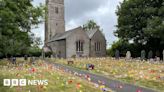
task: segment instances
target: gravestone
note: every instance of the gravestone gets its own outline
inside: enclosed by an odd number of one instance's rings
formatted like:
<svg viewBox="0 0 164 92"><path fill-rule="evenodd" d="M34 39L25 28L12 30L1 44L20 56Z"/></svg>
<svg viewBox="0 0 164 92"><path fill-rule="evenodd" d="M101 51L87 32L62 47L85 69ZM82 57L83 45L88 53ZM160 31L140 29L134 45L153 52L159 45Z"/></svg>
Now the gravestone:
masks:
<svg viewBox="0 0 164 92"><path fill-rule="evenodd" d="M145 60L146 53L145 50L142 50L141 53L141 59L142 61Z"/></svg>
<svg viewBox="0 0 164 92"><path fill-rule="evenodd" d="M30 64L35 64L35 57L31 57L30 60Z"/></svg>
<svg viewBox="0 0 164 92"><path fill-rule="evenodd" d="M156 57L156 61L160 61L160 52L158 51L156 51L156 55L155 59Z"/></svg>
<svg viewBox="0 0 164 92"><path fill-rule="evenodd" d="M28 56L26 54L24 57L24 60L28 60Z"/></svg>
<svg viewBox="0 0 164 92"><path fill-rule="evenodd" d="M16 64L16 57L12 57L12 64Z"/></svg>
<svg viewBox="0 0 164 92"><path fill-rule="evenodd" d="M119 50L116 50L115 54L115 58L118 59L119 59L120 55L120 54Z"/></svg>
<svg viewBox="0 0 164 92"><path fill-rule="evenodd" d="M151 49L148 53L148 59L152 59L153 57L153 51Z"/></svg>
<svg viewBox="0 0 164 92"><path fill-rule="evenodd" d="M131 58L131 52L129 51L127 51L126 56L126 60L130 60Z"/></svg>
<svg viewBox="0 0 164 92"><path fill-rule="evenodd" d="M160 62L158 61L160 61L160 57L156 57L156 61Z"/></svg>
<svg viewBox="0 0 164 92"><path fill-rule="evenodd" d="M160 57L160 51L156 51L156 57Z"/></svg>

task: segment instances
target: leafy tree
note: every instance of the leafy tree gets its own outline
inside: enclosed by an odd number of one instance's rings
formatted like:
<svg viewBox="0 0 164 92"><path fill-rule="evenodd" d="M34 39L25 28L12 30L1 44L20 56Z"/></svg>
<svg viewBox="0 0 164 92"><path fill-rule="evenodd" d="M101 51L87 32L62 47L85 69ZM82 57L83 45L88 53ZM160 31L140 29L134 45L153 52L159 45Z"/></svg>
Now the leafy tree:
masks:
<svg viewBox="0 0 164 92"><path fill-rule="evenodd" d="M91 29L96 29L100 30L100 26L98 26L96 22L94 20L90 20L85 24L83 25L83 29L86 31L93 30Z"/></svg>
<svg viewBox="0 0 164 92"><path fill-rule="evenodd" d="M29 47L28 52L27 50L28 55L32 56L36 56L37 57L41 56L42 52L42 50L39 46L43 45L42 44L41 38L40 37L36 37L35 34L31 33L30 35L31 41L32 39L31 47Z"/></svg>
<svg viewBox="0 0 164 92"><path fill-rule="evenodd" d="M116 13L118 17L118 22L117 29L115 33L116 36L122 39L127 40L132 40L136 43L140 43L142 44L149 45L149 47L158 47L156 48L163 47L160 45L164 45L164 14L164 1L162 0L125 0L119 5ZM156 43L156 46L153 45Z"/></svg>
<svg viewBox="0 0 164 92"><path fill-rule="evenodd" d="M126 55L126 51L130 50L129 49L129 43L125 41L121 40L118 41L113 43L112 47L109 49L107 50L109 51L107 51L110 56L114 56L115 55L115 51L118 50L120 51L120 56L125 56Z"/></svg>
<svg viewBox="0 0 164 92"><path fill-rule="evenodd" d="M1 54L0 56L3 57L9 55L22 55L27 53L28 47L29 49L33 41L32 40L29 35L30 31L32 27L36 27L37 25L38 24L42 22L42 18L44 15L44 8L43 6L35 7L31 4L32 0L0 0L0 50Z"/></svg>
<svg viewBox="0 0 164 92"><path fill-rule="evenodd" d="M115 54L116 50L119 50L120 54L120 56L126 57L124 56L126 56L126 52L129 51L131 52L133 58L134 57L139 57L140 55L140 51L142 50L143 46L141 44L137 44L133 43L131 44L127 41L121 39L119 40L118 41L113 43L112 47L107 50L107 54L113 57Z"/></svg>
<svg viewBox="0 0 164 92"><path fill-rule="evenodd" d="M137 51L133 54L136 54L136 52L138 57L138 53L140 53L143 49L147 51L145 52L149 52L149 50L151 50L155 53L156 51L160 51L160 56L161 54L161 52L164 48L164 26L164 1L162 0L125 0L119 5L117 10L116 13L118 17L118 25L116 25L117 29L115 32L115 36L116 36L121 39L128 42L128 41L132 41L134 42L131 50L134 51L137 47Z"/></svg>

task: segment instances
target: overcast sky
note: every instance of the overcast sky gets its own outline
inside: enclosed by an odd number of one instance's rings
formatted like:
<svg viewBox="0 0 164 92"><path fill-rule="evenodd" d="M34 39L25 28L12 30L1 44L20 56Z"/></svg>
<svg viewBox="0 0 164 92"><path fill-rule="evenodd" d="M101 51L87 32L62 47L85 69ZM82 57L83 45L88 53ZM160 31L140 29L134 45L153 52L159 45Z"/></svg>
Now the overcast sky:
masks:
<svg viewBox="0 0 164 92"><path fill-rule="evenodd" d="M107 40L108 48L110 43L111 44L115 41L118 39L113 35L113 33L116 29L115 25L117 24L117 17L115 13L115 12L117 8L117 4L118 6L120 1L121 2L124 0L65 0L65 12L66 30L67 30L80 26L87 22L87 21L92 19L103 29L103 33L104 33ZM44 42L44 24L40 24L37 29L33 29L32 32L34 32L37 36L41 37ZM45 0L34 0L33 4L35 5L39 5L41 3L45 4Z"/></svg>

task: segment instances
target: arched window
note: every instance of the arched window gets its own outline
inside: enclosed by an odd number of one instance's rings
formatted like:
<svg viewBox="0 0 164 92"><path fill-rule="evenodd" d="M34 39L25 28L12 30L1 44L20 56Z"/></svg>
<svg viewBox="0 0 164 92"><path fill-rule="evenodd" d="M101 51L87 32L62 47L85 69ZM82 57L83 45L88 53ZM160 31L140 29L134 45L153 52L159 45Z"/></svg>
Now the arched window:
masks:
<svg viewBox="0 0 164 92"><path fill-rule="evenodd" d="M77 41L76 42L76 51L79 52L83 52L84 51L83 46L84 45L84 41L79 40Z"/></svg>
<svg viewBox="0 0 164 92"><path fill-rule="evenodd" d="M101 51L101 43L99 42L95 42L95 51Z"/></svg>

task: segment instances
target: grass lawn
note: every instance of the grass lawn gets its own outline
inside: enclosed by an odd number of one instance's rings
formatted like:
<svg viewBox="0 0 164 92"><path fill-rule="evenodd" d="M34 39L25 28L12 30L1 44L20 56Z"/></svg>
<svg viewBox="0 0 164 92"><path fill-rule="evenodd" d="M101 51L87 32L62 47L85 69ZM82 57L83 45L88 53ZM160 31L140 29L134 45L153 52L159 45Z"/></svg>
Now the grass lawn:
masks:
<svg viewBox="0 0 164 92"><path fill-rule="evenodd" d="M70 66L80 69L85 70L86 70L86 64L90 63L95 65L95 68L96 69L88 71L90 72L103 75L107 77L123 81L129 83L141 86L150 88L164 92L164 63L151 63L144 61L146 62L127 62L124 60L115 60L111 58L103 58L99 59L93 58L91 59L74 59L74 64ZM67 61L63 59L50 59L51 62L54 62L67 65Z"/></svg>
<svg viewBox="0 0 164 92"><path fill-rule="evenodd" d="M34 65L29 64L29 61L26 61L26 63L23 59L19 59L16 61L20 64L18 65L16 65L8 64L7 60L0 60L0 92L102 92L102 90L99 85L99 87L95 86L96 85L88 81L80 79L81 78L72 75L63 71L63 70L56 69L56 68L49 64L44 63L42 60L37 60L37 63ZM43 80L47 79L48 81L48 85L46 86L41 85L39 86L31 86L27 85L26 87L4 87L3 84L3 79L15 79L13 78L19 79L23 79L32 80L36 79L39 80ZM111 92L110 90L109 92Z"/></svg>

